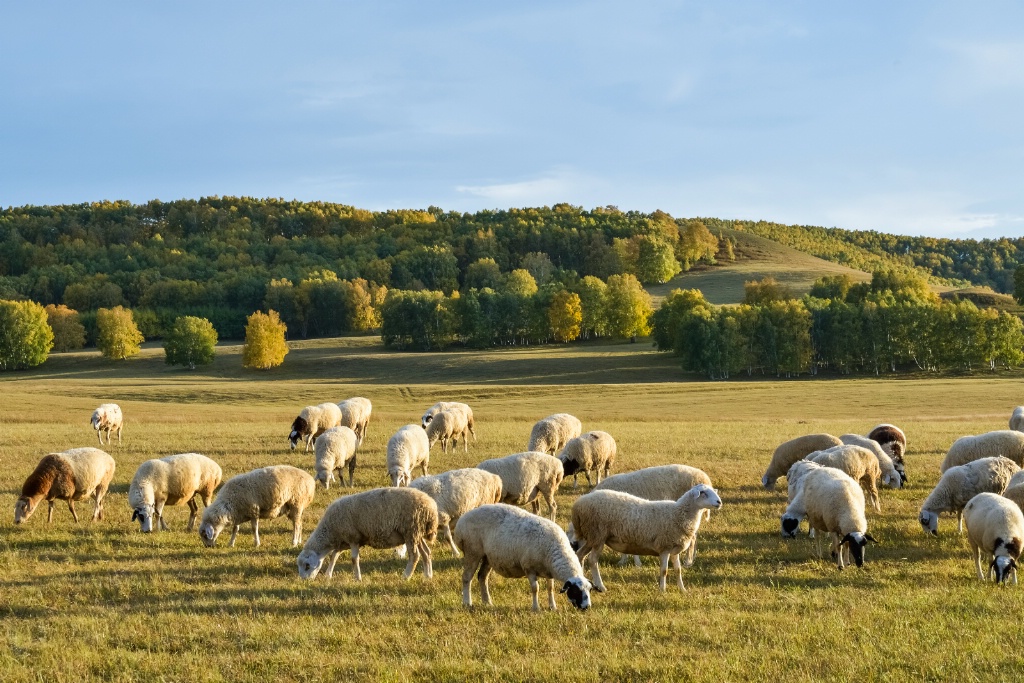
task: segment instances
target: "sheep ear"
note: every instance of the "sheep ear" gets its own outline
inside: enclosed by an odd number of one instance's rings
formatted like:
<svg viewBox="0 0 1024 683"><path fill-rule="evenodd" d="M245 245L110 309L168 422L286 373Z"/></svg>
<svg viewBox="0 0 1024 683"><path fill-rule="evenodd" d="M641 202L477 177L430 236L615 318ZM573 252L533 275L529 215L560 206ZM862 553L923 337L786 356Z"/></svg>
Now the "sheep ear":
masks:
<svg viewBox="0 0 1024 683"><path fill-rule="evenodd" d="M873 542L877 544L881 543L871 535L865 532L864 536L865 540Z"/></svg>
<svg viewBox="0 0 1024 683"><path fill-rule="evenodd" d="M138 510L133 510L133 514L131 520L133 522L137 520L139 516Z"/></svg>
<svg viewBox="0 0 1024 683"><path fill-rule="evenodd" d="M560 593L566 593L569 588L571 584L569 581L566 581L560 591Z"/></svg>

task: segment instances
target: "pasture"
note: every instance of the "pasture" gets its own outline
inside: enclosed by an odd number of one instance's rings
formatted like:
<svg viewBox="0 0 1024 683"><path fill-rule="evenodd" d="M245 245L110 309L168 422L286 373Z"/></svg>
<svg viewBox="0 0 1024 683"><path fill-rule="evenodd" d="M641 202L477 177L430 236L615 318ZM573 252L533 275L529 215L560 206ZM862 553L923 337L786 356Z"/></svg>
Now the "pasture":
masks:
<svg viewBox="0 0 1024 683"><path fill-rule="evenodd" d="M921 533L916 510L938 478L938 465L947 447L960 435L1005 427L1011 408L1021 402L1019 379L830 380L720 383L651 381L676 379L675 363L636 344L426 355L386 354L357 339L300 343L279 373L248 373L238 369L237 347L222 347L216 365L193 373L163 367L157 349L124 364L107 363L87 353L59 356L36 371L5 375L0 385L3 444L0 475L0 611L4 622L0 676L4 681L485 680L995 680L1017 675L1023 638L1015 623L1024 606L1024 586L999 588L977 581L965 539L956 535L954 518L942 518L939 539ZM592 610L579 614L559 595L559 611L532 614L527 580L492 577L493 608L461 607L461 565L440 542L434 548L434 581L400 578L404 563L387 551L363 549L363 583L354 583L345 552L331 581L298 579L287 519L261 523L262 547L255 550L247 524L231 549L224 534L212 550L184 530L187 508L167 508L168 532L143 535L130 520L125 491L137 465L147 459L185 451L200 451L221 463L226 477L268 464L291 464L312 471L313 455L287 449L288 424L303 405L356 395L370 397L375 409L356 472L357 490L385 485L384 452L388 436L438 399L466 400L475 410L479 439L466 454L431 452L432 473L523 450L534 420L555 412L572 412L590 429L605 429L619 441L615 472L677 461L707 470L725 504L701 529L695 565L683 573L688 592L658 593L656 563L619 568L608 551L602 569L609 592L595 595ZM761 491L760 477L776 444L805 432L863 433L881 421L895 422L907 432L909 488L882 491L883 513L868 512L869 529L883 544L869 547L865 569L839 572L805 535L785 542L778 533L786 493ZM103 521L90 524L91 500L79 503L80 525L60 502L48 527L43 506L24 526L13 526L13 507L24 479L44 453L97 443L87 421L93 408L106 400L118 401L127 417L123 443L108 448L119 464ZM306 538L328 503L347 489L319 490L304 520ZM564 527L575 496L570 477L558 494L559 521Z"/></svg>

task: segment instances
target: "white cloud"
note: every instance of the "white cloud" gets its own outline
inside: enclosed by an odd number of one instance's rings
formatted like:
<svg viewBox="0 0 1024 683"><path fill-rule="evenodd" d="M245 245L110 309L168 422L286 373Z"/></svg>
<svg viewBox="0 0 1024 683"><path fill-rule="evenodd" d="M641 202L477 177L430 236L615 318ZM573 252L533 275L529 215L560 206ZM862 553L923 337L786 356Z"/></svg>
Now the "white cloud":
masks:
<svg viewBox="0 0 1024 683"><path fill-rule="evenodd" d="M908 193L904 194L880 194L864 196L855 203L826 208L823 214L827 224L850 229L868 230L909 235L928 235L938 237L974 237L1019 236L1024 232L1024 216L1002 213L970 210L971 201L950 194L930 193Z"/></svg>
<svg viewBox="0 0 1024 683"><path fill-rule="evenodd" d="M944 44L943 47L954 56L955 62L952 75L958 88L965 88L970 91L997 89L1018 88L1024 84L1024 71L1021 67L1024 62L1024 42L958 42Z"/></svg>
<svg viewBox="0 0 1024 683"><path fill-rule="evenodd" d="M549 205L560 202L577 201L584 189L593 182L570 170L564 169L553 171L535 179L484 185L464 185L456 186L456 192L497 202L504 205Z"/></svg>

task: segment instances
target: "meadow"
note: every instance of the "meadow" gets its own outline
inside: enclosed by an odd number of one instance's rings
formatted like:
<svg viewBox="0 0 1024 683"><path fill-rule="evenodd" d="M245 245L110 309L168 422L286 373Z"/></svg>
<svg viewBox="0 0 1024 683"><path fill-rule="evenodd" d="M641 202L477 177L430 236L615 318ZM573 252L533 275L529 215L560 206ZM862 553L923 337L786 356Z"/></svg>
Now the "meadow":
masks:
<svg viewBox="0 0 1024 683"><path fill-rule="evenodd" d="M943 452L959 435L1002 428L1020 399L1020 378L866 379L682 383L674 362L642 345L612 344L435 354L393 354L356 338L299 343L278 372L252 373L239 369L238 346L222 346L214 366L192 372L164 367L159 349L147 348L140 358L114 365L89 352L62 354L32 372L6 374L0 382L0 511L0 611L3 621L0 676L4 681L521 680L996 680L1017 676L1024 638L1015 624L1024 607L1024 587L997 587L976 580L966 541L945 516L937 539L921 532L916 511L936 480ZM533 421L557 411L572 412L590 429L605 429L618 440L617 472L668 462L694 465L708 471L725 504L701 529L695 565L683 574L688 591L658 592L655 561L619 568L608 551L602 572L609 589L583 614L559 597L559 611L533 614L526 579L491 578L494 607L462 608L461 565L440 542L434 547L434 580L401 578L404 562L385 550L363 550L363 583L354 582L345 552L332 580L300 581L286 519L261 523L262 546L256 550L246 525L233 549L223 536L212 550L185 529L187 508L167 508L168 532L143 535L131 521L125 491L137 465L147 459L185 451L200 451L222 464L226 477L268 464L290 464L312 470L313 455L287 449L288 424L303 405L358 395L372 399L375 409L356 472L357 490L385 485L384 452L388 436L442 398L473 405L479 439L466 453L431 453L433 473L524 450ZM805 535L786 542L778 532L786 493L762 491L760 477L777 443L807 432L863 433L883 420L898 424L908 433L908 488L882 491L883 513L868 512L869 529L883 544L868 547L866 567L839 572ZM13 507L24 479L44 453L97 443L87 421L96 404L118 401L127 417L123 443L108 448L119 464L102 522L90 523L91 500L78 505L82 523L76 525L62 503L48 526L42 510L20 527L13 524ZM303 521L307 536L327 505L347 489L319 490ZM572 501L588 487L573 490L571 479L560 490L558 522L566 526Z"/></svg>

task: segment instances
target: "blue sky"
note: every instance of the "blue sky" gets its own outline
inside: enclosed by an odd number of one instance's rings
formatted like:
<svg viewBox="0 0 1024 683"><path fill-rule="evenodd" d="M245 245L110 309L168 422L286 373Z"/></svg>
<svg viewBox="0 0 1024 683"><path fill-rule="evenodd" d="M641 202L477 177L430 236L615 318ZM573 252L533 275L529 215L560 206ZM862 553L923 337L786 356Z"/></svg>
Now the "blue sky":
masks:
<svg viewBox="0 0 1024 683"><path fill-rule="evenodd" d="M28 3L0 0L0 206L235 195L335 201L372 209L437 206L461 211L570 202L696 216L756 219L940 236L1024 235L1024 6L1008 3L566 2L298 2Z"/></svg>

